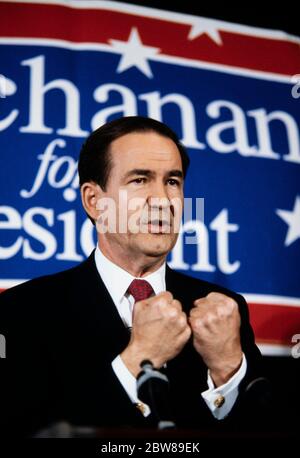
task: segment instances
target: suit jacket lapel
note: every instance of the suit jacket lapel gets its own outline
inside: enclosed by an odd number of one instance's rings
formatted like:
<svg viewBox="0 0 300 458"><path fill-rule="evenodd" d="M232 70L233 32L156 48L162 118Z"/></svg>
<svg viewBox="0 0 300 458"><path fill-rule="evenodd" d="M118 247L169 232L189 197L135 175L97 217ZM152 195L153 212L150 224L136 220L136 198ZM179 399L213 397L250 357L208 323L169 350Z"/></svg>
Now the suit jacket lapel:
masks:
<svg viewBox="0 0 300 458"><path fill-rule="evenodd" d="M91 312L91 316L95 319L93 326L99 337L105 343L106 349L109 358L118 355L127 345L129 341L130 335L123 322L97 270L94 258L94 251L80 267L80 274L81 282L79 294L87 305ZM82 313L89 313L83 305Z"/></svg>
<svg viewBox="0 0 300 458"><path fill-rule="evenodd" d="M192 297L191 292L188 287L184 283L184 277L180 276L176 271L173 271L167 264L166 269L166 289L172 293L175 299L179 300L181 302L183 310L187 313L192 306Z"/></svg>

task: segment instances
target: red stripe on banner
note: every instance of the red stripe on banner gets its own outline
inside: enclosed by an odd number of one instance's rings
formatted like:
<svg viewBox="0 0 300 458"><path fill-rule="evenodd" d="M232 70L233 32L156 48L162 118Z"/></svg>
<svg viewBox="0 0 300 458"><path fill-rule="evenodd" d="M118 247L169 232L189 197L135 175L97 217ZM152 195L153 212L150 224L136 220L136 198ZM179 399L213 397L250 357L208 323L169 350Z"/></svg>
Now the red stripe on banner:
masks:
<svg viewBox="0 0 300 458"><path fill-rule="evenodd" d="M300 334L300 302L299 307L293 306L250 303L249 306L251 324L253 328L257 342L261 343L265 343L285 345L292 345L292 337L296 334Z"/></svg>
<svg viewBox="0 0 300 458"><path fill-rule="evenodd" d="M84 42L109 44L109 39L127 41L132 27L137 27L143 44L159 48L164 55L174 56L243 68L287 75L299 74L300 62L299 44L286 40L256 37L249 35L219 31L222 41L222 45L218 45L208 35L203 34L192 40L188 40L188 35L191 28L190 24L180 24L163 19L149 18L145 16L98 9L80 9L57 5L29 4L1 2L0 7L1 27L0 36L10 38L29 38L58 39L77 43Z"/></svg>

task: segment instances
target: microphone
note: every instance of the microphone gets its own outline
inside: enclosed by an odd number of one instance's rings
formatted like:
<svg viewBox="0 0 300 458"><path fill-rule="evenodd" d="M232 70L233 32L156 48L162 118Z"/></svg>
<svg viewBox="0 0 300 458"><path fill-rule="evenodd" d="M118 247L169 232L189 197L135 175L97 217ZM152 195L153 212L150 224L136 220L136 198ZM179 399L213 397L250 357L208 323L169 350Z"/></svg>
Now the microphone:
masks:
<svg viewBox="0 0 300 458"><path fill-rule="evenodd" d="M272 397L272 391L270 381L265 377L257 377L248 383L244 390L244 395L246 396L249 403L258 402L262 406L266 406L270 405Z"/></svg>
<svg viewBox="0 0 300 458"><path fill-rule="evenodd" d="M169 391L169 381L166 375L154 368L152 362L149 360L143 360L140 365L142 370L137 377L137 390L139 399L149 406L152 414L157 422L157 426L159 430L177 428L172 418L170 406Z"/></svg>

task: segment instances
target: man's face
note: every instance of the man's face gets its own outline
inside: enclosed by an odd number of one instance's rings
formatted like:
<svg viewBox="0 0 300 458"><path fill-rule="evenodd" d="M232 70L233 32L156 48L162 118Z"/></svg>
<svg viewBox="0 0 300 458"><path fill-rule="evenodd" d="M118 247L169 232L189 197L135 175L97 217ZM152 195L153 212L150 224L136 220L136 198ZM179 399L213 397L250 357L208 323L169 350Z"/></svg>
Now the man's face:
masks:
<svg viewBox="0 0 300 458"><path fill-rule="evenodd" d="M131 257L135 256L158 257L166 256L176 243L182 212L183 198L183 175L181 158L178 149L172 140L153 132L140 133L134 132L123 136L111 143L110 151L112 166L105 192L101 191L101 197L112 199L116 206L116 231L111 230L99 235L101 244L102 236L111 254L118 252ZM100 227L97 223L98 232Z"/></svg>

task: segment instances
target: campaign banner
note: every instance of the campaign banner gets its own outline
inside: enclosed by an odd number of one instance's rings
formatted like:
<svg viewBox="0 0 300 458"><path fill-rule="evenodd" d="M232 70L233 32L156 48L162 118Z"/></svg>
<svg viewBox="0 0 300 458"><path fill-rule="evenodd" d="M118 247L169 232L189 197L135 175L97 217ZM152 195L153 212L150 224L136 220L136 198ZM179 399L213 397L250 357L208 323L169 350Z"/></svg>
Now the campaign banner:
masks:
<svg viewBox="0 0 300 458"><path fill-rule="evenodd" d="M184 219L178 241L168 260L171 267L187 274L223 285L244 295L249 304L250 315L257 342L264 354L300 356L300 282L299 271L300 239L300 145L299 133L300 105L300 39L285 33L189 15L109 1L18 0L0 1L0 288L5 289L34 277L67 269L84 260L96 245L96 234L81 205L77 171L78 156L82 144L90 132L108 121L121 116L144 115L163 121L175 130L188 151L191 161L185 185L185 195L193 205Z"/></svg>

